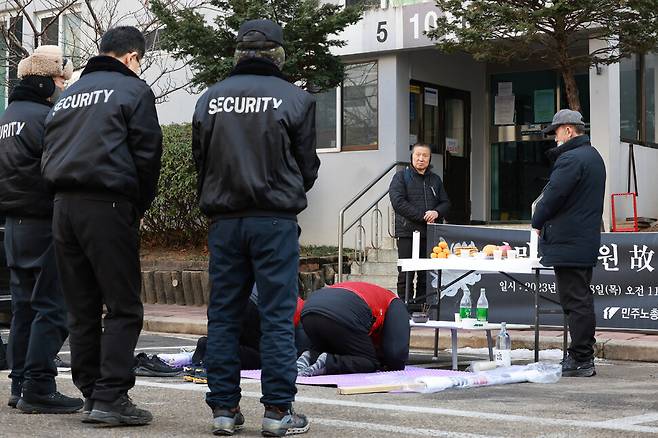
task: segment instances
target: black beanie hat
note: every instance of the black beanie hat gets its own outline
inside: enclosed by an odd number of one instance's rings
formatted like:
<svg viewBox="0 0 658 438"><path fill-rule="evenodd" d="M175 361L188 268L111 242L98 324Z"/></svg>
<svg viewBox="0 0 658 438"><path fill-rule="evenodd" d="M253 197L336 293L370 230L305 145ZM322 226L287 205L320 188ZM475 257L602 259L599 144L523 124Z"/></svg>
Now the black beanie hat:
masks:
<svg viewBox="0 0 658 438"><path fill-rule="evenodd" d="M49 98L54 94L55 90L55 85L54 81L52 77L40 76L30 75L32 76L25 76L20 82L21 85L28 87L32 89L41 97L45 99Z"/></svg>

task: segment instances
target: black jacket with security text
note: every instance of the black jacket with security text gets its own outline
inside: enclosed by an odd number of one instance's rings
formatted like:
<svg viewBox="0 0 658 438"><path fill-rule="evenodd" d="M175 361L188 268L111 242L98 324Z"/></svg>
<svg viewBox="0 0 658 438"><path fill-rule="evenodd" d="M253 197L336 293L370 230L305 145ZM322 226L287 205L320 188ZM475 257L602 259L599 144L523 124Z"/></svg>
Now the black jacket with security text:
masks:
<svg viewBox="0 0 658 438"><path fill-rule="evenodd" d="M315 101L311 95L283 79L275 66L264 60L248 60L237 65L230 77L210 87L197 102L193 123L193 153L198 175L198 190L201 212L214 219L225 217L268 216L293 218L307 206L306 192L310 190L316 180L320 163L315 150Z"/></svg>
<svg viewBox="0 0 658 438"><path fill-rule="evenodd" d="M10 95L8 107L0 118L0 213L5 216L47 218L52 217L53 203L53 194L49 191L41 174L41 162L45 120L52 104L40 96L27 85L18 84Z"/></svg>
<svg viewBox="0 0 658 438"><path fill-rule="evenodd" d="M148 209L156 194L162 150L162 134L155 107L155 96L148 85L118 60L107 56L97 56L89 61L79 80L65 91L49 113L46 122L45 149L42 162L43 175L57 193L76 192L92 195L113 196L133 202L141 216Z"/></svg>

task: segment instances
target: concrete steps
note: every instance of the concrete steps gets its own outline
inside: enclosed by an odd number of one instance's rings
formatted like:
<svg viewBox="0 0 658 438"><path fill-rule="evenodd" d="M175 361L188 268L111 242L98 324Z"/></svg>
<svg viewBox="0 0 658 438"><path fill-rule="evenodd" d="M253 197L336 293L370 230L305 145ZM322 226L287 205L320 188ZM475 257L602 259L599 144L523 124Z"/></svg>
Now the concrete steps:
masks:
<svg viewBox="0 0 658 438"><path fill-rule="evenodd" d="M355 281L372 283L393 291L396 291L397 287L397 275L374 275L360 274L349 274L344 277L344 281Z"/></svg>
<svg viewBox="0 0 658 438"><path fill-rule="evenodd" d="M373 249L369 248L367 251L366 260L369 262L374 262L397 263L398 258L397 249Z"/></svg>

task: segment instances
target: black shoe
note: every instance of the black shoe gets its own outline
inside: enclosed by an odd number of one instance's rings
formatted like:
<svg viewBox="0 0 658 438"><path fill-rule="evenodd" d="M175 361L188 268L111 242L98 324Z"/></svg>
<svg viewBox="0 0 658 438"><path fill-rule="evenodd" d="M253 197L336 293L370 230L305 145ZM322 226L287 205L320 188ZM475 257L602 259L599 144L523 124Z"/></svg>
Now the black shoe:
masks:
<svg viewBox="0 0 658 438"><path fill-rule="evenodd" d="M106 426L133 425L145 425L151 422L153 418L149 411L137 408L126 393L113 402L108 402L97 400L94 401L93 409L89 415L88 419L101 425Z"/></svg>
<svg viewBox="0 0 658 438"><path fill-rule="evenodd" d="M7 404L9 407L16 408L18 402L21 397L22 393L22 380L12 379L11 390L11 394L8 400Z"/></svg>
<svg viewBox="0 0 658 438"><path fill-rule="evenodd" d="M33 414L66 414L75 413L83 407L83 400L79 398L74 398L66 396L56 391L49 394L37 394L28 392L24 392L22 396L17 403L16 407L24 413Z"/></svg>
<svg viewBox="0 0 658 438"><path fill-rule="evenodd" d="M136 376L153 377L172 377L179 376L183 371L183 367L171 367L155 355L150 357L143 353L139 353L135 358L134 372Z"/></svg>
<svg viewBox="0 0 658 438"><path fill-rule="evenodd" d="M239 407L231 409L215 408L213 411L213 434L216 435L230 436L243 428L245 420L243 415L240 411Z"/></svg>
<svg viewBox="0 0 658 438"><path fill-rule="evenodd" d="M57 355L54 360L55 366L56 366L58 371L70 371L71 369L71 365L70 363L65 361L58 356L60 355Z"/></svg>
<svg viewBox="0 0 658 438"><path fill-rule="evenodd" d="M586 361L579 361L575 360L572 356L568 355L562 362L562 377L591 377L596 375L594 360L590 359Z"/></svg>
<svg viewBox="0 0 658 438"><path fill-rule="evenodd" d="M82 410L82 418L81 422L84 423L95 423L97 422L89 418L89 416L94 406L94 400L93 400L89 398L85 398L84 403Z"/></svg>

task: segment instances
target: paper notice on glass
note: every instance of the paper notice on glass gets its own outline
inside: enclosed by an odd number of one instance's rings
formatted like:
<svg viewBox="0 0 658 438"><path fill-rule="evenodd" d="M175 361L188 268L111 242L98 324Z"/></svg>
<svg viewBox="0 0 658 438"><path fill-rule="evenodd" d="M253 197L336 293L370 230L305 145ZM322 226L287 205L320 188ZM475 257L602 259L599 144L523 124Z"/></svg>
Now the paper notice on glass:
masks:
<svg viewBox="0 0 658 438"><path fill-rule="evenodd" d="M456 154L460 152L459 149L459 143L457 139L456 138L452 138L446 137L446 151L452 154Z"/></svg>
<svg viewBox="0 0 658 438"><path fill-rule="evenodd" d="M555 111L555 103L554 90L552 89L534 90L534 123L540 123L551 122Z"/></svg>
<svg viewBox="0 0 658 438"><path fill-rule="evenodd" d="M497 95L500 96L511 96L513 93L513 89L512 82L499 82L498 85L498 91Z"/></svg>
<svg viewBox="0 0 658 438"><path fill-rule="evenodd" d="M409 137L409 141L410 145L414 145L418 142L418 138L417 135L413 134L410 134Z"/></svg>
<svg viewBox="0 0 658 438"><path fill-rule="evenodd" d="M438 105L438 90L436 89L426 87L424 91L424 101L425 105L433 106L437 107Z"/></svg>
<svg viewBox="0 0 658 438"><path fill-rule="evenodd" d="M494 125L514 125L515 101L515 95L503 96L495 96L494 121Z"/></svg>

